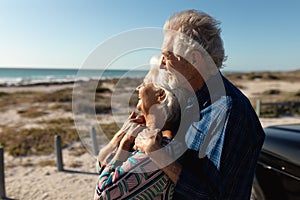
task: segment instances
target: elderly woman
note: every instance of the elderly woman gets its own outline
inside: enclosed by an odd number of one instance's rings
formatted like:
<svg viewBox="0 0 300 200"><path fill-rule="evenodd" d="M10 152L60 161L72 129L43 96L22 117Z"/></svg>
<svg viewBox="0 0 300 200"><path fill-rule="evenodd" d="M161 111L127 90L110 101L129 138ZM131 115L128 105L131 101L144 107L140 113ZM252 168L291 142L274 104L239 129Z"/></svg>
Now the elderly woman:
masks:
<svg viewBox="0 0 300 200"><path fill-rule="evenodd" d="M152 68L142 84L137 89L139 93L139 101L136 108L141 112L141 115L137 115L133 112L118 133L113 138L108 146L101 150L98 159L102 166L99 172L100 174L97 184L94 198L95 200L102 199L171 199L172 197L174 185L165 173L158 169L146 154L137 150L133 150L134 140L140 137L149 137L149 133L161 133L162 137L162 146L166 146L172 139L175 135L179 125L181 113L179 102L183 102L179 98L183 97L184 91L177 89L171 91L161 86L158 86L150 76L158 78L152 74L157 70ZM175 149L181 149L180 144L176 144L171 146ZM158 120L152 121L154 114ZM108 153L114 148L114 154Z"/></svg>

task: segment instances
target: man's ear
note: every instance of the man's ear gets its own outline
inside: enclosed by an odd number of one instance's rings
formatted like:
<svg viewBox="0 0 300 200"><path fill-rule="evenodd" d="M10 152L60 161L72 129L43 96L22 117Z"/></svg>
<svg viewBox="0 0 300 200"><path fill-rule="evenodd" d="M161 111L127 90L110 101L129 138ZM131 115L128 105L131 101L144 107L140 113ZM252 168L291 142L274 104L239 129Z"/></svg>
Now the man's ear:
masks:
<svg viewBox="0 0 300 200"><path fill-rule="evenodd" d="M199 65L202 61L203 58L200 52L198 51L193 51L191 54L191 59L192 65L196 66L194 67L198 66L199 66Z"/></svg>
<svg viewBox="0 0 300 200"><path fill-rule="evenodd" d="M158 96L158 101L161 102L166 98L166 93L163 89L159 89L158 94L157 98Z"/></svg>

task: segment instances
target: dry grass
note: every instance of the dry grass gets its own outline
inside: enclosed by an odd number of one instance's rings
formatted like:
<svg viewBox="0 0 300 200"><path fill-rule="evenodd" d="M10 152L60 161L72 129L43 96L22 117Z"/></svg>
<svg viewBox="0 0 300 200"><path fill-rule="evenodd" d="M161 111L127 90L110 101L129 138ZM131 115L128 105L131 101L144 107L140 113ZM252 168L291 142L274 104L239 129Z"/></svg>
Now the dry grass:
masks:
<svg viewBox="0 0 300 200"><path fill-rule="evenodd" d="M3 91L1 96L0 94L0 108L2 111L12 106L17 106L28 103L34 103L34 97L39 95L41 94L40 92L26 91L21 91L23 92L7 93L3 93Z"/></svg>
<svg viewBox="0 0 300 200"><path fill-rule="evenodd" d="M86 148L82 145L81 145L77 147L71 147L69 150L69 155L77 157L83 155L85 152L86 154Z"/></svg>
<svg viewBox="0 0 300 200"><path fill-rule="evenodd" d="M272 104L274 105L267 105L261 104L261 112L260 117L277 117L289 115L290 116L300 116L300 108L296 102L300 102L300 89L296 92L287 92L282 90L276 89L267 89L260 93L255 94L255 97L251 97L250 100L254 108L256 107L256 102L258 98L264 103L277 103L278 105ZM300 84L300 70L294 70L296 71L282 72L262 72L240 73L236 73L228 74L225 76L234 83L242 83L243 80L250 81L248 80L270 81L275 83L279 80L284 81L295 84ZM238 88L246 89L242 86Z"/></svg>
<svg viewBox="0 0 300 200"><path fill-rule="evenodd" d="M38 120L38 117L45 115L56 110L63 110L66 112L72 112L72 88L48 92L40 92L26 91L10 93L4 92L0 92L0 111L6 110L10 107L16 107L19 115L23 118L30 118L45 128L38 128L20 129L20 127L8 127L2 126L0 130L0 145L3 145L7 152L14 156L37 155L46 155L54 152L54 135L61 135L63 143L63 147L67 147L72 142L80 139L74 127L74 121L70 118L60 118L48 120ZM274 73L267 72L255 73L237 73L230 75L226 75L231 81L240 80L253 80L258 79L272 81L277 81L277 80L293 82L299 85L300 70L289 73L278 72ZM112 91L104 86L104 81L100 81L96 89L95 98L95 108L88 105L80 105L80 111L90 113L96 111L96 114L107 114L111 113L111 97ZM267 90L259 94L255 98L250 99L255 108L256 99L260 99L264 102L282 102L293 101L300 102L300 90L296 92L287 92L275 89ZM276 117L284 115L300 115L300 106L291 104L279 107L265 106L261 106L261 117ZM108 84L114 84L118 83L118 88L135 87L143 80L127 78L120 81L118 79L104 80ZM100 124L101 128L108 138L112 138L115 133L119 130L119 126L114 122L109 124ZM71 149L70 155L79 156L86 152L83 147ZM137 93L133 93L129 102L130 106L135 106L138 99ZM47 165L46 161L40 165ZM82 98L87 98L86 95L82 95ZM243 89L243 85L238 86ZM51 160L47 164L51 164ZM75 162L74 167L77 167Z"/></svg>
<svg viewBox="0 0 300 200"><path fill-rule="evenodd" d="M16 112L22 116L20 117L33 118L37 118L47 114L49 113L42 108L44 107L36 106L31 106L26 109L19 110Z"/></svg>
<svg viewBox="0 0 300 200"><path fill-rule="evenodd" d="M71 102L66 102L68 103L56 103L48 108L50 109L48 110L59 110L59 109L63 110L67 112L72 112L72 106Z"/></svg>
<svg viewBox="0 0 300 200"><path fill-rule="evenodd" d="M293 82L300 82L300 78L299 80L300 74L300 70L294 70L296 71L291 71L283 72L279 71L275 72L264 71L260 72L256 72L234 73L226 74L225 76L232 81L239 80L254 80L258 79L260 80L277 81L277 80Z"/></svg>
<svg viewBox="0 0 300 200"><path fill-rule="evenodd" d="M43 160L37 163L37 165L41 167L50 166L56 166L56 161L54 160Z"/></svg>
<svg viewBox="0 0 300 200"><path fill-rule="evenodd" d="M82 166L83 164L83 162L81 161L73 161L70 165L69 163L69 167L74 168L78 168Z"/></svg>
<svg viewBox="0 0 300 200"><path fill-rule="evenodd" d="M54 135L61 135L63 143L63 147L65 147L71 142L79 140L79 137L75 128L73 119L69 118L56 118L58 119L44 120L34 120L39 124L43 124L42 128L34 128L22 129L18 127L9 126L11 127L1 127L0 136L0 145L3 145L7 152L13 156L42 155L49 154L54 152ZM72 88L68 88L50 92L19 91L12 93L0 92L0 110L4 111L13 107L17 107L17 112L21 118L26 118L37 119L42 116L46 115L55 110L63 110L67 112L72 112ZM111 112L110 102L111 90L102 86L101 87L102 82L97 88L96 93L96 105L94 109L88 106L81 106L82 111L91 112L95 109L97 114L103 114ZM83 149L72 152L76 155L82 155ZM82 98L86 98L83 94ZM48 106L50 102L52 105Z"/></svg>
<svg viewBox="0 0 300 200"><path fill-rule="evenodd" d="M66 89L58 90L50 93L46 93L36 96L35 95L34 101L37 102L60 102L62 103L67 102L71 102L72 100L72 88L68 88Z"/></svg>
<svg viewBox="0 0 300 200"><path fill-rule="evenodd" d="M19 130L15 128L3 128L0 134L1 142L0 140L0 145L4 146L4 147L9 154L13 156L39 155L46 155L54 152L54 136L59 134L62 138L62 146L65 147L71 142L80 140L76 130L73 128L66 127L54 125L49 125L44 128L34 128Z"/></svg>
<svg viewBox="0 0 300 200"><path fill-rule="evenodd" d="M258 95L256 98L251 99L253 103L253 107L257 108L256 107L256 100L259 99L262 101L261 108L260 116L266 118L271 118L285 116L300 116L300 98L299 91L297 92L286 92L275 89L270 89L272 90L267 90Z"/></svg>
<svg viewBox="0 0 300 200"><path fill-rule="evenodd" d="M264 95L277 95L281 93L281 91L277 89L270 89L269 90L265 90L265 91L261 93Z"/></svg>
<svg viewBox="0 0 300 200"><path fill-rule="evenodd" d="M109 88L105 88L101 86L99 87L97 87L95 92L98 93L111 93L112 92Z"/></svg>
<svg viewBox="0 0 300 200"><path fill-rule="evenodd" d="M38 121L38 123L43 124L53 125L60 126L69 127L73 127L74 125L74 120L71 118L55 118L57 119L43 120Z"/></svg>
<svg viewBox="0 0 300 200"><path fill-rule="evenodd" d="M138 92L134 92L131 96L129 100L129 106L131 107L135 107L137 105L138 101Z"/></svg>
<svg viewBox="0 0 300 200"><path fill-rule="evenodd" d="M119 131L120 128L119 127L116 123L111 123L107 124L100 124L100 126L103 132L107 137L107 138L111 139L117 131Z"/></svg>
<svg viewBox="0 0 300 200"><path fill-rule="evenodd" d="M0 97L5 96L10 94L6 92L0 92Z"/></svg>

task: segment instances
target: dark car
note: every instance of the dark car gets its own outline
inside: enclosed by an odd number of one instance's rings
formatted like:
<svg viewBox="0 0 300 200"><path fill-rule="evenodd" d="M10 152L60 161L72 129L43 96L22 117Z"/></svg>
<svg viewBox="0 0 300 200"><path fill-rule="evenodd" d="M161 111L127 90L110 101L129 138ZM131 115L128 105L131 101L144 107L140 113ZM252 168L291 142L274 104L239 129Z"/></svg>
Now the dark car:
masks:
<svg viewBox="0 0 300 200"><path fill-rule="evenodd" d="M265 128L266 137L260 155L256 171L256 176L254 180L252 192L252 199L291 200L300 200L300 124L296 124L292 125L272 126Z"/></svg>

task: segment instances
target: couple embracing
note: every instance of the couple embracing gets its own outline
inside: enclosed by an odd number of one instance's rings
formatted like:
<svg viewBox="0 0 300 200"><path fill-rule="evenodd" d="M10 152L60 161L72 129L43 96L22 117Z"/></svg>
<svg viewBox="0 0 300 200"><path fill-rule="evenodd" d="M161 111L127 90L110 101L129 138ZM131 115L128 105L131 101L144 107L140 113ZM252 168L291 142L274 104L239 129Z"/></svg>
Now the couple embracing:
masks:
<svg viewBox="0 0 300 200"><path fill-rule="evenodd" d="M264 133L259 121L248 99L231 83L219 71L225 59L225 55L218 21L204 12L193 10L188 10L173 14L164 24L164 39L162 47L162 54L146 76L143 83L137 87L139 94L139 100L137 107L141 114L132 113L122 127L105 147L100 150L98 158L99 174L94 199L249 199L257 160L264 140Z"/></svg>

